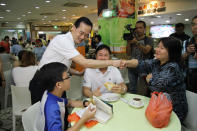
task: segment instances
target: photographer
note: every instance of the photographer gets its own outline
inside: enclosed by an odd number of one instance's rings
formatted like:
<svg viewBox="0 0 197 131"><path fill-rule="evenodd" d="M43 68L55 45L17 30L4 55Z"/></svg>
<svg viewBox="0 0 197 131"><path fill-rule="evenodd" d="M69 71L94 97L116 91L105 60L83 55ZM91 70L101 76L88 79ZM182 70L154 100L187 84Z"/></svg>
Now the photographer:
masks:
<svg viewBox="0 0 197 131"><path fill-rule="evenodd" d="M192 24L191 22L192 27L191 27L192 29L193 37L188 40L184 41L183 46L183 58L185 62L186 70L187 90L189 90L193 92L197 93L197 16L195 16L192 20Z"/></svg>
<svg viewBox="0 0 197 131"><path fill-rule="evenodd" d="M131 56L132 59L136 59L141 60L149 59L153 58L153 39L145 35L146 23L143 21L137 21L136 23L136 27L134 31L133 32L133 36L132 40L127 40L127 45L126 49L127 55ZM128 72L129 82L130 80L129 92L132 93L137 93L137 81L140 79L138 78L146 75L148 74L140 74L140 76L135 68L129 68Z"/></svg>

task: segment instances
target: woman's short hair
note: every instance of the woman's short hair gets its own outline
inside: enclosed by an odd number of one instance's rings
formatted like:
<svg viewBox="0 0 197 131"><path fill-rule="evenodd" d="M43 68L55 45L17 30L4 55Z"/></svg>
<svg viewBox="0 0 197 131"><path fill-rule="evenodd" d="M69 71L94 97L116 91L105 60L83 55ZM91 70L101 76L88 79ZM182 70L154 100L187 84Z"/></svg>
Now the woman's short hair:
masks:
<svg viewBox="0 0 197 131"><path fill-rule="evenodd" d="M22 58L24 52L26 52L26 50L21 50L18 54L18 58L20 62Z"/></svg>
<svg viewBox="0 0 197 131"><path fill-rule="evenodd" d="M179 65L181 61L181 58L182 48L181 41L173 37L164 37L166 38L162 38L158 41L161 42L162 42L164 47L168 50L169 60L169 62L177 62Z"/></svg>
<svg viewBox="0 0 197 131"><path fill-rule="evenodd" d="M109 47L109 46L103 44L99 46L96 48L95 54L97 55L98 51L103 50L101 49L106 49L109 53L111 56L111 51Z"/></svg>
<svg viewBox="0 0 197 131"><path fill-rule="evenodd" d="M40 84L40 88L42 88L44 90L48 90L49 92L53 91L57 82L63 81L63 73L67 71L67 66L61 63L55 62L51 63L50 63L43 66L38 73L38 80Z"/></svg>
<svg viewBox="0 0 197 131"><path fill-rule="evenodd" d="M26 52L23 52L21 59L21 66L24 67L31 66L32 65L36 65L36 61L35 54L34 53L29 51L24 51Z"/></svg>

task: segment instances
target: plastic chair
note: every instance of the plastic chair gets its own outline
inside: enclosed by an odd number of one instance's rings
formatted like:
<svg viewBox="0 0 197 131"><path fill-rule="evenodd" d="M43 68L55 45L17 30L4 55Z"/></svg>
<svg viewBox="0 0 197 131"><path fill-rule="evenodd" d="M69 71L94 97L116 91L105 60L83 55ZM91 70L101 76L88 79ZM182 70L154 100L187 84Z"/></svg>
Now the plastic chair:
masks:
<svg viewBox="0 0 197 131"><path fill-rule="evenodd" d="M29 107L22 115L22 120L23 126L25 131L35 131L34 127L36 119L37 113L39 112L40 108L40 101L36 103Z"/></svg>
<svg viewBox="0 0 197 131"><path fill-rule="evenodd" d="M184 123L185 126L183 126L184 129L182 130L187 131L196 131L197 127L197 123L196 125L197 119L197 112L196 114L197 106L196 104L197 100L197 94L190 91L186 91L186 95L188 103L188 113L186 118L183 123Z"/></svg>
<svg viewBox="0 0 197 131"><path fill-rule="evenodd" d="M16 125L16 116L22 116L22 115L27 108L31 106L31 99L30 92L28 87L18 87L11 85L12 101L12 106L13 116L12 114L13 118L12 116L13 122L13 131L15 131L16 127L15 129Z"/></svg>

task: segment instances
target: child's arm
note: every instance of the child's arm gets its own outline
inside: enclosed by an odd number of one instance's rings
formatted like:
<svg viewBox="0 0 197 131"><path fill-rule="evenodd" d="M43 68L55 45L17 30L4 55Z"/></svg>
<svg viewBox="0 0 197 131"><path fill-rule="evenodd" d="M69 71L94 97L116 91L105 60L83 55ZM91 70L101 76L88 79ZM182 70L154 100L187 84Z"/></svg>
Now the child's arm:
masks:
<svg viewBox="0 0 197 131"><path fill-rule="evenodd" d="M84 113L80 120L73 126L66 131L78 131L85 122L90 119L93 118L96 112L96 108L91 109L91 107L88 107L88 108Z"/></svg>

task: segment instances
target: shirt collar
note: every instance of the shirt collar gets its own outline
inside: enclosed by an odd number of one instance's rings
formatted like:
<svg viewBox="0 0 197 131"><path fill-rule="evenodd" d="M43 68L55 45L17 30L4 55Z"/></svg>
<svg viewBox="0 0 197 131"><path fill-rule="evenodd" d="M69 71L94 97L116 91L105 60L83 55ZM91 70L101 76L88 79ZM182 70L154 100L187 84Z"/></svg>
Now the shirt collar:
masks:
<svg viewBox="0 0 197 131"><path fill-rule="evenodd" d="M109 67L108 65L107 70L106 72L110 72L112 67L110 65ZM98 73L102 72L98 69L96 69L96 72Z"/></svg>
<svg viewBox="0 0 197 131"><path fill-rule="evenodd" d="M67 33L71 40L72 40L73 46L77 45L74 43L74 40L71 32L70 31Z"/></svg>
<svg viewBox="0 0 197 131"><path fill-rule="evenodd" d="M63 102L64 100L64 98L59 98L61 97L56 96L49 92L47 92L47 95L51 97L55 100L59 102Z"/></svg>

